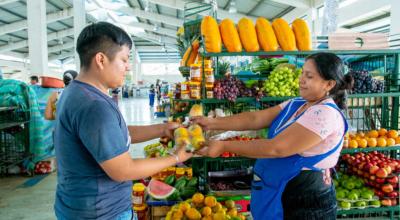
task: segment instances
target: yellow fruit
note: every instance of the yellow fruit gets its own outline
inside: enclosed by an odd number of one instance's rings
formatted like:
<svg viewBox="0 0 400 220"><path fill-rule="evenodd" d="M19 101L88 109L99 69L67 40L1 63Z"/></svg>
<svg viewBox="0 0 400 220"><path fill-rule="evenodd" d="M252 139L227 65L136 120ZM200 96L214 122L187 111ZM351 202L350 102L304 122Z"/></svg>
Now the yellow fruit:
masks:
<svg viewBox="0 0 400 220"><path fill-rule="evenodd" d="M263 17L259 17L256 21L256 26L255 26L257 34L258 41L261 47L264 51L275 51L279 48L278 43L275 34L271 25L269 21Z"/></svg>
<svg viewBox="0 0 400 220"><path fill-rule="evenodd" d="M198 124L194 124L190 126L189 127L188 129L190 136L201 136L203 135L203 131L201 127L201 126L198 125Z"/></svg>
<svg viewBox="0 0 400 220"><path fill-rule="evenodd" d="M398 137L399 135L397 131L395 130L390 130L387 135L389 138L393 138L394 139Z"/></svg>
<svg viewBox="0 0 400 220"><path fill-rule="evenodd" d="M382 129L379 129L378 134L379 132L379 136L385 136L387 132L388 131L384 128L380 128Z"/></svg>
<svg viewBox="0 0 400 220"><path fill-rule="evenodd" d="M236 217L238 213L236 208L233 208L229 210L227 214L232 217Z"/></svg>
<svg viewBox="0 0 400 220"><path fill-rule="evenodd" d="M179 137L175 139L175 144L178 146L186 146L191 143L190 142L190 141L189 137Z"/></svg>
<svg viewBox="0 0 400 220"><path fill-rule="evenodd" d="M235 202L232 200L226 200L225 202L225 206L229 209L231 209L235 207Z"/></svg>
<svg viewBox="0 0 400 220"><path fill-rule="evenodd" d="M201 34L204 38L205 48L207 52L213 53L217 53L221 52L222 41L221 36L219 31L219 27L217 21L211 16L205 16L202 21L201 24Z"/></svg>
<svg viewBox="0 0 400 220"><path fill-rule="evenodd" d="M367 143L368 141L367 145L368 143L368 147L376 147L377 145L377 139L375 138L368 138Z"/></svg>
<svg viewBox="0 0 400 220"><path fill-rule="evenodd" d="M183 217L183 212L181 210L178 210L174 211L172 215L172 219L182 219Z"/></svg>
<svg viewBox="0 0 400 220"><path fill-rule="evenodd" d="M213 215L213 220L226 220L226 214L222 213L223 212L219 212L214 214Z"/></svg>
<svg viewBox="0 0 400 220"><path fill-rule="evenodd" d="M222 210L222 206L221 203L217 202L217 203L212 209L214 213L216 213Z"/></svg>
<svg viewBox="0 0 400 220"><path fill-rule="evenodd" d="M359 139L361 140L357 141L359 149L360 148L366 148L368 144L367 140L363 138L364 139Z"/></svg>
<svg viewBox="0 0 400 220"><path fill-rule="evenodd" d="M259 46L257 38L257 35L253 21L248 18L244 17L239 20L238 25L238 30L240 38L242 45L248 53L249 52L255 52L259 50Z"/></svg>
<svg viewBox="0 0 400 220"><path fill-rule="evenodd" d="M203 203L204 199L204 195L200 193L195 193L192 197L192 202L196 204L198 204Z"/></svg>
<svg viewBox="0 0 400 220"><path fill-rule="evenodd" d="M197 220L201 219L201 215L198 211L198 210L194 208L189 208L191 209L187 210L185 214L186 216L187 217L192 220Z"/></svg>
<svg viewBox="0 0 400 220"><path fill-rule="evenodd" d="M357 132L357 136L361 138L364 138L365 137L365 133L363 132L359 132L358 134Z"/></svg>
<svg viewBox="0 0 400 220"><path fill-rule="evenodd" d="M242 45L240 41L239 35L235 26L234 22L230 19L226 18L227 19L222 20L219 27L220 29L222 40L228 52L241 52L242 50Z"/></svg>
<svg viewBox="0 0 400 220"><path fill-rule="evenodd" d="M385 147L387 143L386 144L386 139L382 137L379 137L377 140L377 146L380 147Z"/></svg>
<svg viewBox="0 0 400 220"><path fill-rule="evenodd" d="M196 104L192 106L190 110L189 115L191 117L199 116L203 116L203 109L202 105L198 104Z"/></svg>
<svg viewBox="0 0 400 220"><path fill-rule="evenodd" d="M357 148L358 147L358 143L357 140L350 140L349 143L349 148Z"/></svg>
<svg viewBox="0 0 400 220"><path fill-rule="evenodd" d="M397 143L394 142L396 142L394 138L387 138L386 141L386 143L387 141L386 146L393 146Z"/></svg>
<svg viewBox="0 0 400 220"><path fill-rule="evenodd" d="M246 217L245 216L240 214L240 215L237 216L242 220L246 220Z"/></svg>
<svg viewBox="0 0 400 220"><path fill-rule="evenodd" d="M292 29L296 39L296 44L297 48L301 51L310 50L312 49L312 45L311 34L307 24L305 20L298 18L299 19L295 19L292 23Z"/></svg>
<svg viewBox="0 0 400 220"><path fill-rule="evenodd" d="M395 142L396 144L400 144L400 137L396 137L398 138L395 138Z"/></svg>
<svg viewBox="0 0 400 220"><path fill-rule="evenodd" d="M197 150L201 149L204 145L205 141L205 139L202 135L200 136L195 136L191 138L191 145Z"/></svg>
<svg viewBox="0 0 400 220"><path fill-rule="evenodd" d="M191 208L190 204L187 202L182 202L181 204L180 202L179 209L183 212L185 212Z"/></svg>
<svg viewBox="0 0 400 220"><path fill-rule="evenodd" d="M281 18L277 18L272 22L272 26L274 30L275 35L282 50L285 51L293 51L297 49L296 46L296 41L295 36L292 30L289 25L285 20Z"/></svg>
<svg viewBox="0 0 400 220"><path fill-rule="evenodd" d="M217 202L215 197L213 196L207 196L204 201L204 204L209 207L213 207L216 206Z"/></svg>
<svg viewBox="0 0 400 220"><path fill-rule="evenodd" d="M174 130L174 136L175 138L182 137L189 137L189 131L187 129L183 127L180 127Z"/></svg>
<svg viewBox="0 0 400 220"><path fill-rule="evenodd" d="M378 131L374 130L370 130L372 131L369 131L367 136L371 138L378 138L379 136L379 135Z"/></svg>
<svg viewBox="0 0 400 220"><path fill-rule="evenodd" d="M198 40L197 39L193 41L191 46L189 46L184 54L184 55L181 61L181 66L187 66L187 67L194 63L196 58L198 54L199 45L200 45Z"/></svg>
<svg viewBox="0 0 400 220"><path fill-rule="evenodd" d="M212 212L212 209L209 207L207 206L203 208L202 211L202 216L211 216Z"/></svg>
<svg viewBox="0 0 400 220"><path fill-rule="evenodd" d="M201 220L213 220L213 219L211 215L209 216L203 216Z"/></svg>

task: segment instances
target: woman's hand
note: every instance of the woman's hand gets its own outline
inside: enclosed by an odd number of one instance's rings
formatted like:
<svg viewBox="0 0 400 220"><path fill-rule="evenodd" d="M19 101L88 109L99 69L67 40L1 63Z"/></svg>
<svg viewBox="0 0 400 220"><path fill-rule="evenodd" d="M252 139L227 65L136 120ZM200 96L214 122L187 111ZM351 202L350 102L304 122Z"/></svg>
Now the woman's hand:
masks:
<svg viewBox="0 0 400 220"><path fill-rule="evenodd" d="M164 135L162 136L166 136L170 138L171 139L175 138L174 137L174 130L178 128L180 125L179 123L173 122L168 122L167 124L166 122L164 129L164 133L163 131Z"/></svg>
<svg viewBox="0 0 400 220"><path fill-rule="evenodd" d="M215 119L201 116L196 116L194 117L193 117L189 120L193 123L199 124L203 129L204 130L211 130L210 126L212 122Z"/></svg>
<svg viewBox="0 0 400 220"><path fill-rule="evenodd" d="M210 140L205 143L205 147L198 151L197 153L204 156L212 157L213 158L218 157L227 150L225 150L224 141L220 141Z"/></svg>
<svg viewBox="0 0 400 220"><path fill-rule="evenodd" d="M193 156L193 153L189 152L186 151L186 146L185 145L178 147L178 148L175 152L174 154L179 157L176 158L178 159L177 163L178 163L184 162L189 159Z"/></svg>

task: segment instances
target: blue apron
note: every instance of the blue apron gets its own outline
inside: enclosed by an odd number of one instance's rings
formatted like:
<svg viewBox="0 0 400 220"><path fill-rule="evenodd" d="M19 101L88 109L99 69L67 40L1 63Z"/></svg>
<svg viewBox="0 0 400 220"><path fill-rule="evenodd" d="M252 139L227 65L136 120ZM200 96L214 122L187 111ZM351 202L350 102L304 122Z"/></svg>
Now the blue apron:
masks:
<svg viewBox="0 0 400 220"><path fill-rule="evenodd" d="M341 140L333 149L326 153L319 155L308 157L303 157L298 154L283 158L275 158L257 159L254 169L255 177L252 184L251 203L251 211L252 215L255 220L276 220L283 219L283 210L281 198L288 182L299 174L304 167L313 170L321 170L313 166L335 152L342 145L343 137ZM300 98L296 98L291 101L287 105L274 120L271 124L268 135L269 139L273 138L297 120L304 112L293 119L288 123L286 123L291 117L306 101ZM334 103L326 103L326 105L336 109L341 113L345 124L344 136L348 128L347 122L343 114Z"/></svg>

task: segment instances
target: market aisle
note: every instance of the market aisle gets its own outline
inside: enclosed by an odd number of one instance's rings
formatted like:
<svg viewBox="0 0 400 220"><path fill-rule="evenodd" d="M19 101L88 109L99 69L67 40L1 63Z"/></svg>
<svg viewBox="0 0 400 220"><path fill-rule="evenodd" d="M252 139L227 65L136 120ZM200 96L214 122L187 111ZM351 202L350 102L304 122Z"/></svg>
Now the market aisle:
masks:
<svg viewBox="0 0 400 220"><path fill-rule="evenodd" d="M22 184L31 179L32 178L20 177L21 176L14 177L0 178L0 219L5 220L51 220L55 219L53 208L56 183L57 177L56 173L52 173L34 186L25 188L21 188ZM153 118L154 112L150 109L147 98L140 98L136 99L126 99L120 100L119 107L128 125L144 125L162 122L165 118L155 119ZM143 148L147 143L139 143L131 146L130 152L133 157L143 157Z"/></svg>

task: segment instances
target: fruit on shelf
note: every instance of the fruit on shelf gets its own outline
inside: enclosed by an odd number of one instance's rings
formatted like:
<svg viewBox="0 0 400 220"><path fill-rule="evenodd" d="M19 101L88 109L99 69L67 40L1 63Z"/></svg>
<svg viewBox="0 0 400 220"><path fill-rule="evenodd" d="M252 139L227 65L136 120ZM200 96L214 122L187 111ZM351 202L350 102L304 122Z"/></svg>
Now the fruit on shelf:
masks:
<svg viewBox="0 0 400 220"><path fill-rule="evenodd" d="M280 97L287 96L298 96L299 94L299 78L301 74L301 69L297 69L294 71L291 69L287 67L281 67L283 68L276 67L270 74L264 85L265 91L271 96L276 96Z"/></svg>
<svg viewBox="0 0 400 220"><path fill-rule="evenodd" d="M254 52L259 51L259 46L257 38L257 35L253 21L248 18L244 17L239 20L238 25L238 30L241 42L244 48L247 52Z"/></svg>
<svg viewBox="0 0 400 220"><path fill-rule="evenodd" d="M255 27L256 29L258 41L263 51L274 51L278 50L279 45L278 44L274 31L269 21L262 17L258 17L260 18L257 18Z"/></svg>
<svg viewBox="0 0 400 220"><path fill-rule="evenodd" d="M163 182L153 179L152 179L146 189L147 189L148 194L155 199L159 199L160 200L168 198L169 196L173 194L176 190L175 188Z"/></svg>
<svg viewBox="0 0 400 220"><path fill-rule="evenodd" d="M350 202L342 201L340 203L340 207L344 209L350 209L351 207L351 203Z"/></svg>
<svg viewBox="0 0 400 220"><path fill-rule="evenodd" d="M196 58L198 54L198 50L200 45L199 41L197 39L192 42L191 46L189 46L184 54L183 59L182 57L181 64L179 65L189 67L190 65L194 63Z"/></svg>
<svg viewBox="0 0 400 220"><path fill-rule="evenodd" d="M388 174L387 170L383 168L379 168L376 173L376 176L379 178L385 178L389 175Z"/></svg>
<svg viewBox="0 0 400 220"><path fill-rule="evenodd" d="M364 132L350 133L345 136L345 140L343 146L345 148L354 148L377 147L388 147L393 146L397 144L400 144L400 139L398 135L398 131L394 130L391 130L387 131L386 129L382 128L378 130L373 130Z"/></svg>
<svg viewBox="0 0 400 220"><path fill-rule="evenodd" d="M200 126L197 124L193 124L191 125L190 125L188 129L190 136L199 136L203 135L203 131L201 127L202 126Z"/></svg>
<svg viewBox="0 0 400 220"><path fill-rule="evenodd" d="M296 47L296 43L295 36L292 30L287 22L282 18L277 18L272 22L272 26L274 30L274 32L276 36L281 49L284 51L293 51L297 49Z"/></svg>
<svg viewBox="0 0 400 220"><path fill-rule="evenodd" d="M194 104L191 108L189 114L190 117L203 116L203 106L200 104Z"/></svg>
<svg viewBox="0 0 400 220"><path fill-rule="evenodd" d="M306 21L300 18L296 18L292 23L292 29L295 36L296 42L296 46L298 50L303 51L312 50L312 45L311 34L307 24Z"/></svg>
<svg viewBox="0 0 400 220"><path fill-rule="evenodd" d="M367 71L356 71L352 70L349 74L353 77L354 81L354 85L352 91L354 93L379 93L384 92L384 82L373 78L371 74Z"/></svg>
<svg viewBox="0 0 400 220"><path fill-rule="evenodd" d="M217 53L221 52L222 43L221 36L219 31L219 27L216 20L211 16L205 16L202 21L201 24L201 34L204 38L205 48L207 52L213 53Z"/></svg>
<svg viewBox="0 0 400 220"><path fill-rule="evenodd" d="M228 52L241 52L242 50L242 46L239 35L235 26L234 22L230 19L226 18L227 19L222 20L219 26L222 40L224 44L224 45Z"/></svg>
<svg viewBox="0 0 400 220"><path fill-rule="evenodd" d="M386 184L382 186L382 191L386 193L389 193L393 192L393 186L390 184Z"/></svg>

